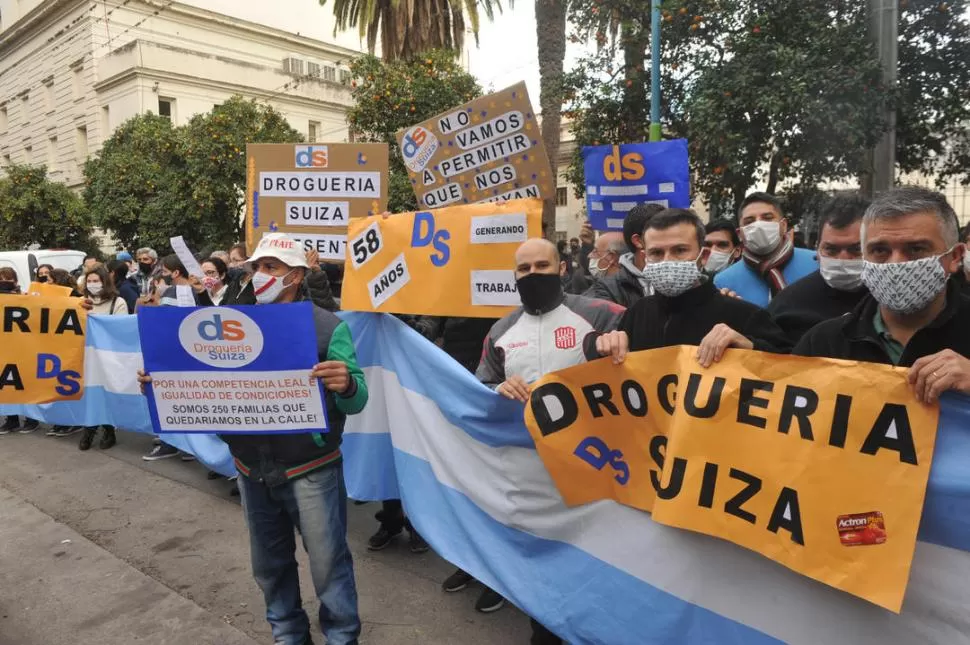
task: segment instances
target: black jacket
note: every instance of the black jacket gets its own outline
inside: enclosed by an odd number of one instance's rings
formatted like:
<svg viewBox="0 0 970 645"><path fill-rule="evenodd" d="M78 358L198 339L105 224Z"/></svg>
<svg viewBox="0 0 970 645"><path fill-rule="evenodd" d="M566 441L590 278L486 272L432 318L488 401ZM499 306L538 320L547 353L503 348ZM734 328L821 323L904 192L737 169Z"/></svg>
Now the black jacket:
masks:
<svg viewBox="0 0 970 645"><path fill-rule="evenodd" d="M583 295L587 297L609 301L629 309L639 301L645 297L643 289L638 278L625 267L621 265L618 272L612 275L604 277L596 281Z"/></svg>
<svg viewBox="0 0 970 645"><path fill-rule="evenodd" d="M308 272L305 282L310 298L315 305L331 312L339 310L339 307L334 299L331 289L330 282L327 273L322 270Z"/></svg>
<svg viewBox="0 0 970 645"><path fill-rule="evenodd" d="M618 329L628 333L630 351L636 351L680 345L697 345L719 323L724 323L752 341L756 350L771 352L787 352L791 345L782 330L775 324L765 310L745 301L720 294L710 280L679 296L671 298L658 294L643 298L624 314L619 323Z"/></svg>
<svg viewBox="0 0 970 645"><path fill-rule="evenodd" d="M853 292L842 291L832 288L825 282L820 273L816 271L788 286L773 298L766 309L776 323L788 336L792 344L796 344L812 327L827 320L838 318L854 309L862 299L868 295L868 290L864 288Z"/></svg>
<svg viewBox="0 0 970 645"><path fill-rule="evenodd" d="M447 317L438 319L437 337L442 340L442 349L470 372L475 373L481 360L485 339L497 319L481 318Z"/></svg>
<svg viewBox="0 0 970 645"><path fill-rule="evenodd" d="M792 351L795 355L832 358L891 364L891 359L884 349L875 329L874 321L878 303L869 295L850 313L838 319L827 321L815 327L805 335ZM937 318L926 327L916 332L905 347L899 365L908 367L921 357L937 353L945 349L950 349L966 357L970 357L970 298L960 292L960 286L951 280L947 288L947 300L945 308Z"/></svg>
<svg viewBox="0 0 970 645"><path fill-rule="evenodd" d="M134 278L130 277L122 281L117 290L119 295L127 304L129 313L134 313L139 294L139 287L137 282Z"/></svg>

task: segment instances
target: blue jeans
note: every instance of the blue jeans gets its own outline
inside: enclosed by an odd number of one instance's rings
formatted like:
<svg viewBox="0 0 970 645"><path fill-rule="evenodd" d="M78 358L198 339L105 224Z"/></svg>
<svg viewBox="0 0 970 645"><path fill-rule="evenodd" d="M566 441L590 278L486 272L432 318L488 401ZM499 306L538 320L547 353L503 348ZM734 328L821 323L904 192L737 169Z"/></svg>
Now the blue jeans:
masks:
<svg viewBox="0 0 970 645"><path fill-rule="evenodd" d="M346 492L341 464L317 470L302 477L272 488L243 476L237 480L250 534L253 575L263 593L267 609L266 614L275 640L285 645L303 645L310 636L310 622L302 604L295 551L296 547L294 528L300 531L304 547L309 557L312 580L319 603L319 623L329 645L356 645L361 628L352 559L347 541Z"/></svg>

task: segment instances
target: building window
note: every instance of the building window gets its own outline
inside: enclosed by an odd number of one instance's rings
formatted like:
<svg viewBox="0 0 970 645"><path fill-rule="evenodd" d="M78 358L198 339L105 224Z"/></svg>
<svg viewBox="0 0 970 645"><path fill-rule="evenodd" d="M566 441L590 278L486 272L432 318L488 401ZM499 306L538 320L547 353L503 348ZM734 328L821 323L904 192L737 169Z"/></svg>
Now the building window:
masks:
<svg viewBox="0 0 970 645"><path fill-rule="evenodd" d="M320 78L320 64L312 62L308 62L307 67L308 70L307 75L312 78Z"/></svg>
<svg viewBox="0 0 970 645"><path fill-rule="evenodd" d="M58 141L56 136L48 138L47 153L47 166L50 172L58 172L57 159L57 145Z"/></svg>
<svg viewBox="0 0 970 645"><path fill-rule="evenodd" d="M83 75L84 69L83 62L81 62L72 67L72 92L74 100L77 100L83 97Z"/></svg>
<svg viewBox="0 0 970 645"><path fill-rule="evenodd" d="M559 207L567 206L568 200L568 187L557 187L556 194L556 206Z"/></svg>
<svg viewBox="0 0 970 645"><path fill-rule="evenodd" d="M6 105L0 107L0 132L6 132L8 128L8 109Z"/></svg>
<svg viewBox="0 0 970 645"><path fill-rule="evenodd" d="M316 142L320 129L320 123L313 121L309 121L308 126L308 135L307 140L311 143Z"/></svg>
<svg viewBox="0 0 970 645"><path fill-rule="evenodd" d="M88 135L86 126L79 126L76 130L76 148L75 152L76 160L79 165L83 165L88 157Z"/></svg>
<svg viewBox="0 0 970 645"><path fill-rule="evenodd" d="M45 109L47 113L54 112L56 105L54 95L54 81L52 75L43 81L44 89L44 95Z"/></svg>
<svg viewBox="0 0 970 645"><path fill-rule="evenodd" d="M336 68L331 66L324 66L324 80L331 82L336 82Z"/></svg>
<svg viewBox="0 0 970 645"><path fill-rule="evenodd" d="M167 98L158 98L158 115L164 117L174 122L174 108L175 100Z"/></svg>
<svg viewBox="0 0 970 645"><path fill-rule="evenodd" d="M347 70L340 70L340 84L348 84L351 79L351 73Z"/></svg>

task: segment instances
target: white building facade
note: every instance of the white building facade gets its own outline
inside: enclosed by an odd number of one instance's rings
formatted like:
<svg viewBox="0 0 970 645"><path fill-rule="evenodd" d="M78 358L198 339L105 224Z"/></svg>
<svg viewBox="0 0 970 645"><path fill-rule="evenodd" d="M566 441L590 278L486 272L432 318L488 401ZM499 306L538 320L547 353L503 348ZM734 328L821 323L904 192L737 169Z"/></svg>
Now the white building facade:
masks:
<svg viewBox="0 0 970 645"><path fill-rule="evenodd" d="M82 187L84 160L95 154L114 129L131 117L144 112L163 114L180 126L196 114L205 112L235 94L266 101L284 115L292 127L312 141L344 142L349 138L345 115L351 104L348 62L361 53L355 35L334 37L332 13L314 1L282 0L272 3L221 0L0 0L0 166L19 164L47 165L51 178L75 188Z"/></svg>

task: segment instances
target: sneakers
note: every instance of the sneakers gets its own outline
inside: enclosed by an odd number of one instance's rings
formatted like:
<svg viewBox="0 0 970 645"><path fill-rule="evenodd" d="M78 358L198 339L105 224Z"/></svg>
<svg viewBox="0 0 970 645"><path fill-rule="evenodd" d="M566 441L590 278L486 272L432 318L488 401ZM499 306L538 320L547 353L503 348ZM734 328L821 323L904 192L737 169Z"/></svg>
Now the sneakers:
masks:
<svg viewBox="0 0 970 645"><path fill-rule="evenodd" d="M142 459L146 461L155 461L175 457L179 454L179 451L173 447L163 443L158 443L149 454L143 456Z"/></svg>
<svg viewBox="0 0 970 645"><path fill-rule="evenodd" d="M32 419L25 419L25 424L17 431L21 434L29 434L34 432L38 429L39 425L39 421Z"/></svg>
<svg viewBox="0 0 970 645"><path fill-rule="evenodd" d="M181 452L180 457L181 461L186 462L191 462L196 461L196 457L189 453Z"/></svg>
<svg viewBox="0 0 970 645"><path fill-rule="evenodd" d="M445 592L454 593L467 588L468 584L474 580L473 576L460 569L459 569L443 582L442 587Z"/></svg>
<svg viewBox="0 0 970 645"><path fill-rule="evenodd" d="M102 439L99 443L99 449L106 450L112 448L117 442L115 430L111 427L104 427Z"/></svg>
<svg viewBox="0 0 970 645"><path fill-rule="evenodd" d="M409 548L412 554L422 554L429 551L429 546L419 533L411 529L409 539Z"/></svg>
<svg viewBox="0 0 970 645"><path fill-rule="evenodd" d="M84 433L79 443L79 450L86 451L90 449L93 443L97 431L97 427L91 427L87 428L84 428Z"/></svg>
<svg viewBox="0 0 970 645"><path fill-rule="evenodd" d="M53 425L45 434L49 437L55 437L67 427L60 425Z"/></svg>
<svg viewBox="0 0 970 645"><path fill-rule="evenodd" d="M382 525L376 533L368 539L368 550L373 551L379 551L388 547L397 535L401 534L401 529L393 533L389 531Z"/></svg>
<svg viewBox="0 0 970 645"><path fill-rule="evenodd" d="M0 428L0 435L6 435L19 428L19 418L16 416L8 416L4 424Z"/></svg>
<svg viewBox="0 0 970 645"><path fill-rule="evenodd" d="M503 608L506 602L504 598L496 592L491 589L486 587L476 603L475 609L482 613L493 613Z"/></svg>
<svg viewBox="0 0 970 645"><path fill-rule="evenodd" d="M56 433L52 435L57 438L61 438L73 435L84 431L84 427L80 426L61 426Z"/></svg>

